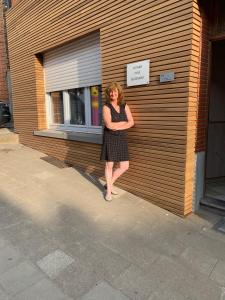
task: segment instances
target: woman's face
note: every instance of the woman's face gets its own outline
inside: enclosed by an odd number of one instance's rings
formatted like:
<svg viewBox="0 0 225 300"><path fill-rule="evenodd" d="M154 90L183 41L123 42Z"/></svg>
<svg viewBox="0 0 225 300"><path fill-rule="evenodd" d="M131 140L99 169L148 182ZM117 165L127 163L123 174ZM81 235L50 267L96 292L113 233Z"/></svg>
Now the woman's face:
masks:
<svg viewBox="0 0 225 300"><path fill-rule="evenodd" d="M112 90L110 90L110 100L113 101L117 101L118 97L118 90L116 89Z"/></svg>

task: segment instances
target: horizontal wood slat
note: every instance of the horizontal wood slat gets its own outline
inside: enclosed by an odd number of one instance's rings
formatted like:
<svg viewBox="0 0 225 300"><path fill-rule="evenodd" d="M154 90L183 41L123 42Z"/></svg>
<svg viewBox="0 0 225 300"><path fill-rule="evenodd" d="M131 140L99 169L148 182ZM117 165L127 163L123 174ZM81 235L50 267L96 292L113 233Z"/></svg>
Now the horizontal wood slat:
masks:
<svg viewBox="0 0 225 300"><path fill-rule="evenodd" d="M195 141L196 115L196 104L198 77L197 71L199 66L199 26L200 18L198 14L198 9L192 0L159 0L109 1L99 0L87 1L23 0L7 13L7 19L13 92L15 126L20 135L20 141L47 154L69 162L82 169L90 171L97 176L103 176L104 164L99 161L100 145L35 136L32 131L46 128L45 91L43 69L39 54L66 44L90 33L98 31L100 35L101 56L102 64L102 81L103 89L109 81L114 80L119 81L125 88L125 98L131 109L135 120L135 127L129 130L128 136L131 159L131 166L129 171L118 181L118 185L135 194L162 207L182 216L190 213L192 209L191 205L193 188L190 182L193 171L193 158L192 153ZM150 59L150 84L145 86L126 87L126 64L145 59ZM171 82L160 84L159 79L160 74L169 71L175 71L175 80ZM196 11L196 17L193 21L193 11ZM136 177L140 182L140 186L136 185Z"/></svg>

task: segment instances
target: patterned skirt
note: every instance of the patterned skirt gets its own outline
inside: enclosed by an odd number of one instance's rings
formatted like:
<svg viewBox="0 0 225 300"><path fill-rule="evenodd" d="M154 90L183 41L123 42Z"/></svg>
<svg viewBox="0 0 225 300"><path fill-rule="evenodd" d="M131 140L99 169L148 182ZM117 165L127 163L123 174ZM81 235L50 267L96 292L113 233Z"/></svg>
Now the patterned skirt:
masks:
<svg viewBox="0 0 225 300"><path fill-rule="evenodd" d="M100 160L110 161L114 162L129 161L129 157L128 146L127 137L126 133L117 135L112 134L108 131L104 131L103 142L101 152Z"/></svg>

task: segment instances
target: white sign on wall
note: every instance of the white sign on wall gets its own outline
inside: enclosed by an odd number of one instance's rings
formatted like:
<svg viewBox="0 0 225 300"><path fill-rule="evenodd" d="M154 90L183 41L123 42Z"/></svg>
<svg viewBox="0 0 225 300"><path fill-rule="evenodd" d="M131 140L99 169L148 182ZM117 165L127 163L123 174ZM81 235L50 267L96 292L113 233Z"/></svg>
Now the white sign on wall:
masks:
<svg viewBox="0 0 225 300"><path fill-rule="evenodd" d="M136 63L127 64L127 86L134 86L138 85L149 84L150 70L150 60L142 60L144 61L134 62Z"/></svg>

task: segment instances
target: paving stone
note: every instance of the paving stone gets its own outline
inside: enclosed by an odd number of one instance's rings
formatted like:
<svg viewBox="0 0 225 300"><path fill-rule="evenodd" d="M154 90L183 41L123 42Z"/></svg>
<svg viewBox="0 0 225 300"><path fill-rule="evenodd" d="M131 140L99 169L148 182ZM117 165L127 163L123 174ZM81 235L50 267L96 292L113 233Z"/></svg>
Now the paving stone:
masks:
<svg viewBox="0 0 225 300"><path fill-rule="evenodd" d="M118 253L111 250L104 246L99 243L94 242L90 240L90 243L83 252L82 252L76 257L88 267L92 269L99 277L104 279L108 281L112 281L112 280L120 275L126 269L130 266L130 262L123 257ZM73 255L76 255L75 251Z"/></svg>
<svg viewBox="0 0 225 300"><path fill-rule="evenodd" d="M139 300L143 300L148 299L149 295L153 293L153 292L157 287L157 285L144 273L145 272L136 266L132 265L128 268L128 269L112 282L112 284L115 288L119 290L124 294L132 299Z"/></svg>
<svg viewBox="0 0 225 300"><path fill-rule="evenodd" d="M210 278L214 280L224 287L225 287L225 261L218 261L215 267L210 276Z"/></svg>
<svg viewBox="0 0 225 300"><path fill-rule="evenodd" d="M9 300L8 294L7 296L6 293L0 289L0 300Z"/></svg>
<svg viewBox="0 0 225 300"><path fill-rule="evenodd" d="M88 295L91 290L97 295L109 287L118 291L130 299L149 300L154 297L158 300L166 299L213 300L224 300L224 291L220 286L223 282L224 272L223 268L217 264L211 274L211 279L208 275L214 259L225 261L225 246L224 235L209 228L215 218L205 221L206 215L197 220L193 217L189 223L188 218L183 219L128 193L122 194L110 204L105 202L102 197L102 192L88 176L72 169L60 169L39 159L45 155L26 147L22 147L9 151L1 152L0 158L1 168L0 172L5 183L0 189L0 238L0 252L8 246L7 240L24 256L35 262L59 249L71 257L74 261L59 272L52 280L57 286L48 281L43 286L35 284L27 288L15 296L20 300L68 299L67 295L76 300ZM3 250L3 256L0 255L0 273L4 275L13 268L17 269L21 259L7 266L7 256ZM104 286L100 289L94 288L98 282L104 282ZM51 286L55 292L51 293L46 286ZM6 178L11 178L9 183ZM21 286L23 281L21 277Z"/></svg>
<svg viewBox="0 0 225 300"><path fill-rule="evenodd" d="M178 228L183 229L180 225L178 226L176 222L174 223L166 219L162 220L160 215L159 219L157 214L152 219L154 220L152 224L148 221L141 222L135 226L132 230L133 235L141 237L144 242L145 247L149 248L152 251L161 255L165 255L174 257L177 256L177 257L183 252L186 247L182 242L177 239Z"/></svg>
<svg viewBox="0 0 225 300"><path fill-rule="evenodd" d="M162 290L165 286L165 289L169 288L174 290L182 295L188 299L195 300L220 300L221 294L221 288L210 279L209 277L190 267L177 261L174 261L168 258L164 257L157 263L153 267L157 266L155 270L154 267L152 271L156 279L158 277L162 279L161 286ZM161 274L158 273L161 272ZM170 275L173 274L173 276Z"/></svg>
<svg viewBox="0 0 225 300"><path fill-rule="evenodd" d="M20 202L19 208L26 216L26 218L30 217L31 220L35 220L39 222L39 223L44 222L48 222L59 212L54 208L57 208L57 202L51 200L55 198L51 193L51 192L44 189L42 184L38 181L29 179L29 180L26 184L25 188L23 187L16 187L13 192L17 195L17 198L22 199Z"/></svg>
<svg viewBox="0 0 225 300"><path fill-rule="evenodd" d="M119 291L111 287L107 282L103 281L102 281L93 288L85 295L80 299L83 300L98 300L102 299L107 300L129 300L129 298L124 295Z"/></svg>
<svg viewBox="0 0 225 300"><path fill-rule="evenodd" d="M79 259L75 257L74 258L75 262L69 266L57 276L58 277L54 280L57 284L66 294L75 299L77 299L87 292L96 284L102 279L95 271L91 266L87 265L86 265Z"/></svg>
<svg viewBox="0 0 225 300"><path fill-rule="evenodd" d="M16 294L21 291L28 287L37 282L42 278L44 277L44 274L41 272L31 264L25 261L24 261L9 270L0 276L0 283L1 285L8 294Z"/></svg>
<svg viewBox="0 0 225 300"><path fill-rule="evenodd" d="M179 241L175 239L171 239L168 241L165 239L161 239L159 240L153 241L152 249L157 253L160 253L160 255L164 255L172 257L179 257L182 252L184 251L185 247L185 245Z"/></svg>
<svg viewBox="0 0 225 300"><path fill-rule="evenodd" d="M205 300L224 300L222 299L221 298L221 287L217 285L211 280L205 277L200 277L196 275L194 279L192 280L188 280L188 281L184 279L179 288L178 287L178 292L185 296L187 299L194 300L200 300L198 299Z"/></svg>
<svg viewBox="0 0 225 300"><path fill-rule="evenodd" d="M34 222L26 221L26 217L24 216L25 221L16 226L5 229L4 233L8 240L14 245L16 245L20 252L26 257L35 262L39 260L51 252L57 249L58 245L43 232L41 231L39 226ZM42 226L46 226L43 223Z"/></svg>
<svg viewBox="0 0 225 300"><path fill-rule="evenodd" d="M225 300L225 287L222 287L221 290L221 296L220 300Z"/></svg>
<svg viewBox="0 0 225 300"><path fill-rule="evenodd" d="M120 194L117 196L113 196L113 200L110 204L110 207L112 207L112 210L115 215L125 224L130 225L135 225L135 223L141 220L142 220L142 210L143 209L139 208L138 203L140 202L140 198L130 196L132 195L128 193L123 194L125 192L121 190ZM129 219L131 224L128 223ZM130 210L131 214L129 212Z"/></svg>
<svg viewBox="0 0 225 300"><path fill-rule="evenodd" d="M22 201L17 195L15 191L18 187L18 183L12 182L11 181L9 185L4 191L5 185L5 183L3 189L1 186L1 193L3 193L0 198L0 205L1 209L4 208L6 209L6 215L7 213L7 209L10 213L7 214L14 215L18 213L21 214L21 211L19 207L20 206L20 202L22 202ZM25 188L25 187L26 186L22 187Z"/></svg>
<svg viewBox="0 0 225 300"><path fill-rule="evenodd" d="M210 274L217 262L217 259L214 258L210 256L203 254L202 251L199 251L194 249L190 247L189 247L185 249L185 250L181 255L181 257L188 265L193 267L194 268L195 268L202 273L208 275Z"/></svg>
<svg viewBox="0 0 225 300"><path fill-rule="evenodd" d="M16 249L11 246L6 246L8 247L1 248L0 251L0 274L4 273L5 272L16 265L20 262L22 258L20 254Z"/></svg>
<svg viewBox="0 0 225 300"><path fill-rule="evenodd" d="M110 236L102 243L114 251L118 252L122 256L126 259L132 263L137 265L144 269L148 270L152 263L158 258L159 254L146 245L146 241L141 238L141 237L137 235L133 235L132 232L128 233L129 232L119 232L121 233L115 232L111 232Z"/></svg>
<svg viewBox="0 0 225 300"><path fill-rule="evenodd" d="M12 168L8 168L10 169L5 170L5 174L1 176L1 183L4 185L1 187L1 191L6 195L11 195L12 197L12 193L10 193L11 189L13 191L18 188L25 188L26 184L27 183L23 180L21 180L21 177L19 178ZM13 173L13 176L10 175ZM10 202L9 203L10 205Z"/></svg>
<svg viewBox="0 0 225 300"><path fill-rule="evenodd" d="M7 241L2 237L0 235L0 249L5 247L9 245L8 241Z"/></svg>
<svg viewBox="0 0 225 300"><path fill-rule="evenodd" d="M185 296L179 293L178 292L167 288L167 289L160 290L153 293L148 299L149 300L193 300L193 299L185 297Z"/></svg>
<svg viewBox="0 0 225 300"><path fill-rule="evenodd" d="M225 242L225 238L224 233L223 233L220 231L215 230L212 226L210 228L203 226L201 229L201 233L202 231L204 235L217 240L223 243Z"/></svg>
<svg viewBox="0 0 225 300"><path fill-rule="evenodd" d="M158 230L159 229L155 228L152 233L152 237L148 234L148 238L144 238L145 242L145 246L160 255L164 255L174 257L179 257L184 250L186 249L186 245L185 245L180 241L176 239L176 233L173 232L173 228L169 233L166 229L162 235L159 230L159 234L158 235Z"/></svg>
<svg viewBox="0 0 225 300"><path fill-rule="evenodd" d="M55 176L55 174L51 172L47 171L43 171L38 173L37 173L33 175L35 177L42 180L45 180L54 176Z"/></svg>
<svg viewBox="0 0 225 300"><path fill-rule="evenodd" d="M115 228L112 224L112 215L109 213L104 215L105 221L99 220L100 212L100 208L98 211L97 207L93 208L87 203L87 206L89 206L89 209L85 209L84 211L80 211L80 208L71 208L70 206L66 207L65 204L60 211L60 216L57 217L58 222L63 219L64 224L68 227L70 227L77 231L81 232L85 237L92 239L103 239L109 237L109 233ZM79 205L85 205L84 203ZM106 219L107 217L108 215L108 219Z"/></svg>
<svg viewBox="0 0 225 300"><path fill-rule="evenodd" d="M9 204L5 203L2 203L2 206L0 208L0 218L4 217L2 216L9 217L13 215L12 209L13 208L7 205Z"/></svg>
<svg viewBox="0 0 225 300"><path fill-rule="evenodd" d="M111 235L116 235L118 236L126 234L126 237L134 225L132 221L127 219L122 216L115 216L114 211L107 208L107 211L104 210L104 208L93 208L94 212L90 211L87 213L85 210L85 214L89 215L89 220L84 220L75 226L79 231L84 233L88 237L94 240L103 241L107 241ZM105 203L106 207L110 203ZM132 216L132 211L131 214Z"/></svg>
<svg viewBox="0 0 225 300"><path fill-rule="evenodd" d="M26 289L22 292L14 296L13 300L64 300L66 299L66 295L54 284L49 280L47 279L42 279L37 283Z"/></svg>
<svg viewBox="0 0 225 300"><path fill-rule="evenodd" d="M57 277L60 272L66 268L75 261L74 260L74 259L62 251L61 250L57 250L51 253L50 253L46 256L37 262L37 264L42 270L44 272L51 278L53 279Z"/></svg>
<svg viewBox="0 0 225 300"><path fill-rule="evenodd" d="M202 252L203 254L216 258L216 259L225 260L225 250L224 252L225 246L225 241L219 240L212 237L210 237L193 229L191 229L186 232L181 232L177 237L177 239L183 242L187 247L191 247Z"/></svg>
<svg viewBox="0 0 225 300"><path fill-rule="evenodd" d="M175 291L179 294L189 299L194 300L213 300L219 300L220 298L221 290L219 286L212 281L209 277L190 267L189 266L169 257L161 256L151 267L148 273L145 274L148 278L150 282L154 283L154 291L168 290Z"/></svg>
<svg viewBox="0 0 225 300"><path fill-rule="evenodd" d="M11 227L16 226L22 222L22 220L20 216L20 215L15 214L12 210L9 214L5 213L2 214L0 218L0 230L3 230Z"/></svg>
<svg viewBox="0 0 225 300"><path fill-rule="evenodd" d="M90 238L83 233L70 226L70 224L65 223L64 224L62 220L58 220L54 223L49 225L47 229L45 231L55 242L57 246L57 249L60 249L69 255L78 255L84 251L93 241L92 239L90 242Z"/></svg>
<svg viewBox="0 0 225 300"><path fill-rule="evenodd" d="M212 224L216 224L221 218L221 216L216 215L218 214L213 214L209 211L208 211L207 207L201 207L201 209L195 214L190 215L187 220L187 223L191 225L192 227L196 228L198 227L200 231L202 228L206 228L208 229L212 228Z"/></svg>
<svg viewBox="0 0 225 300"><path fill-rule="evenodd" d="M140 219L140 211L136 206L132 206L132 204L124 203L123 201L124 199L125 198L121 197L109 203L105 202L99 207L98 211L102 213L102 217L101 222L102 220L106 226L108 223L113 225L115 229L119 230L122 226L124 231L125 227L131 229ZM130 210L130 215L129 213Z"/></svg>

